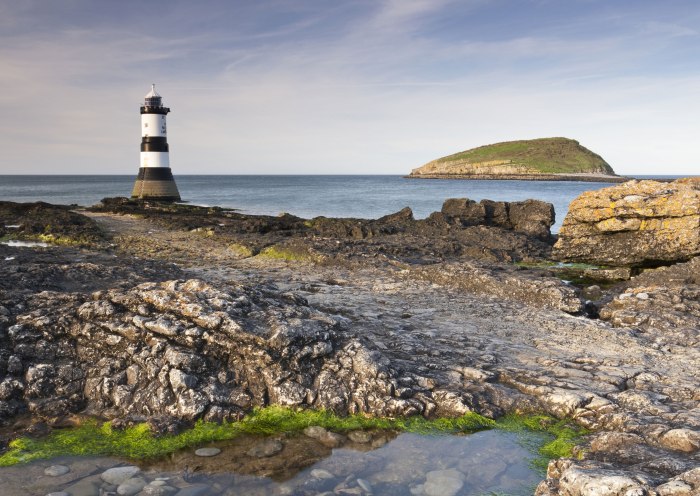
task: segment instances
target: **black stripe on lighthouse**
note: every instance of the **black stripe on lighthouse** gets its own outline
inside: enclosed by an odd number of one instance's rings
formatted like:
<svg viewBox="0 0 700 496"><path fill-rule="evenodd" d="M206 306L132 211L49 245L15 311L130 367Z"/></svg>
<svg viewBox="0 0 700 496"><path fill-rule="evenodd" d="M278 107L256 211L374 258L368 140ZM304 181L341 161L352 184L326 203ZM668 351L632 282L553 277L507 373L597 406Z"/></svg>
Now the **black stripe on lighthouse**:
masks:
<svg viewBox="0 0 700 496"><path fill-rule="evenodd" d="M168 152L169 149L166 137L143 137L141 144L141 152Z"/></svg>

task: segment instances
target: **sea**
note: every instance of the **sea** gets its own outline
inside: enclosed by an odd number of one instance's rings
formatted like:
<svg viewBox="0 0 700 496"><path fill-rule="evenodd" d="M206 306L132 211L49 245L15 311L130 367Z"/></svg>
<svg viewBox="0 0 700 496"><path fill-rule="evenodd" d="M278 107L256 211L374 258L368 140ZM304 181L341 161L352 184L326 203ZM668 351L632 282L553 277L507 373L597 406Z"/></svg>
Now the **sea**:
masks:
<svg viewBox="0 0 700 496"><path fill-rule="evenodd" d="M311 218L319 216L340 217L375 218L398 211L407 206L412 209L416 218L423 218L440 209L444 200L450 198L489 199L499 201L516 201L535 199L553 203L557 220L552 230L557 232L572 200L584 191L609 187L611 183L552 181L408 179L397 175L178 175L176 181L183 200L193 205L218 206L237 209L243 213L273 215L285 212L304 218ZM44 201L48 203L87 206L95 204L105 197L129 196L135 179L134 175L0 175L0 200L20 202ZM682 176L635 176L640 179L673 179Z"/></svg>

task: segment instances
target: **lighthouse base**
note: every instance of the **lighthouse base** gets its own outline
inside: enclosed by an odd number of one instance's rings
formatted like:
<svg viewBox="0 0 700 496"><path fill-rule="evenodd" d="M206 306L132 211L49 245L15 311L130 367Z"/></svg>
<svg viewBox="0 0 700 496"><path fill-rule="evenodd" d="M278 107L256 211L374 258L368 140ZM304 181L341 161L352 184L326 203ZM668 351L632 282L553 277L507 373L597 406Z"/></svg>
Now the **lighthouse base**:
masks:
<svg viewBox="0 0 700 496"><path fill-rule="evenodd" d="M134 185L131 196L132 199L147 199L161 201L180 201L181 199L179 192L170 168L168 167L141 167Z"/></svg>

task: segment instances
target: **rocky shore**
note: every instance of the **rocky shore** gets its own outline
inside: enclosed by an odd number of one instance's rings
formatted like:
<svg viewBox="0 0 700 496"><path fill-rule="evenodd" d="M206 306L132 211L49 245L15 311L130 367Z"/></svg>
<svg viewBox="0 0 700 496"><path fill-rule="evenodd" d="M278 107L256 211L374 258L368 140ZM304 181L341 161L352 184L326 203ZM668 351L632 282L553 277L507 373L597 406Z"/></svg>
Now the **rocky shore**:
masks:
<svg viewBox="0 0 700 496"><path fill-rule="evenodd" d="M696 182L635 186L629 183L598 191L597 205L618 197L635 207L607 210L600 226L618 225L626 228L602 230L597 243L606 254L605 267L579 264L601 263L582 249L592 236L575 222L590 222L574 204L557 243L548 231L554 220L552 207L537 201L510 203L452 199L425 220L415 220L409 208L377 220L248 216L219 208L150 204L110 198L87 212L44 204L23 205L0 201L0 237L51 240L50 248L0 245L0 420L9 436L67 425L75 414L91 415L125 424L147 421L155 433L173 432L198 419L218 421L240 418L253 407L271 404L384 416L456 416L472 411L494 418L510 412L542 412L572 420L593 432L582 441L578 458L553 461L537 495L693 495L700 491L700 284L698 280L697 211ZM663 251L663 258L642 255L644 248L634 239L655 239L646 227L652 224L676 233L677 249ZM658 198L684 190L683 223L671 203ZM626 249L615 259L607 247L621 235ZM634 215L646 215L647 222L629 222ZM579 266L558 264L555 259L578 262ZM648 254L659 250L649 241Z"/></svg>

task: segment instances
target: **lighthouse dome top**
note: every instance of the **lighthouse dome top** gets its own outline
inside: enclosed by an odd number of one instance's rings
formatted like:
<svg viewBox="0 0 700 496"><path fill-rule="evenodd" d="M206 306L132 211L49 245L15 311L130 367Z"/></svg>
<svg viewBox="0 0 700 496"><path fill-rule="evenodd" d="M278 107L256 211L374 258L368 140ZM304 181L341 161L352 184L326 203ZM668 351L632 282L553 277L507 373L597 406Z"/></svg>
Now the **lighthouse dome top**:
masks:
<svg viewBox="0 0 700 496"><path fill-rule="evenodd" d="M156 92L155 88L155 84L152 84L151 89L145 97L145 101L144 106L149 107L162 107L162 97Z"/></svg>

